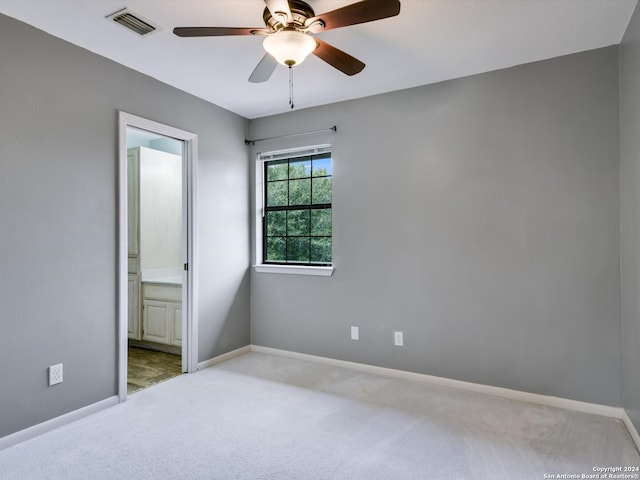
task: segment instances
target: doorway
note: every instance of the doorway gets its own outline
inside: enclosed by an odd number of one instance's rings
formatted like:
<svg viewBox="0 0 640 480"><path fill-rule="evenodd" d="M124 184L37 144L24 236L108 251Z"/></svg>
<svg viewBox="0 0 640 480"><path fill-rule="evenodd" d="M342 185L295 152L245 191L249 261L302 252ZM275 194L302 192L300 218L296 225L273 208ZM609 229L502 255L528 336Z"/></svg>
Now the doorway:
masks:
<svg viewBox="0 0 640 480"><path fill-rule="evenodd" d="M195 190L197 174L197 135L120 111L119 122L119 249L118 395L121 402L127 398L129 371L135 372L136 378L129 387L129 393L168 377L185 372L194 372L197 368L197 317L194 307L197 290L195 270L196 240Z"/></svg>

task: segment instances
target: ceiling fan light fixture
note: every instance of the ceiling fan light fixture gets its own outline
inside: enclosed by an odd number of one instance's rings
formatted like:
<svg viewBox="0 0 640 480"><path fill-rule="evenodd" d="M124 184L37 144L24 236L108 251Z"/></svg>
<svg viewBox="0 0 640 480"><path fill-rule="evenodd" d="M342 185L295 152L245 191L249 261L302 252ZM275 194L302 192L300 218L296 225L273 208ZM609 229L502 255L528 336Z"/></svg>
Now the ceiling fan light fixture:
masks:
<svg viewBox="0 0 640 480"><path fill-rule="evenodd" d="M317 45L316 41L309 34L294 30L284 29L267 36L263 42L263 46L267 52L273 56L278 63L291 67L302 63L306 57L316 49Z"/></svg>

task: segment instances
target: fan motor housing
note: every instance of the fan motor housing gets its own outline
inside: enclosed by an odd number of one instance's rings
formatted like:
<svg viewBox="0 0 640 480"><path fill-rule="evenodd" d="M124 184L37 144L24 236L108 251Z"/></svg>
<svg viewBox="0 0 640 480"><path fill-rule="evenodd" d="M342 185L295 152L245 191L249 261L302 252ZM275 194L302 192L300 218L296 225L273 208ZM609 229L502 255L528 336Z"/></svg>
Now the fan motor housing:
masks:
<svg viewBox="0 0 640 480"><path fill-rule="evenodd" d="M303 27L306 20L315 16L314 11L310 5L304 1L300 0L289 0L289 4L292 17L292 21L296 26ZM265 8L263 15L263 19L267 27L273 31L277 31L283 28L287 27L287 25L282 23L278 18L273 17L268 8Z"/></svg>

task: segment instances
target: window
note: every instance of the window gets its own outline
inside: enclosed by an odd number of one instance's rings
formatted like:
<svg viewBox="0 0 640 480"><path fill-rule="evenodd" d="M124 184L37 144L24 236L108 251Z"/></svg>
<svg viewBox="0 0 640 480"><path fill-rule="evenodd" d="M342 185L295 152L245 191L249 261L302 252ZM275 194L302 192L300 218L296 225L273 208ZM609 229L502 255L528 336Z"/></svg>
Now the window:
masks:
<svg viewBox="0 0 640 480"><path fill-rule="evenodd" d="M264 201L262 228L262 263L266 265L331 266L332 262L332 162L331 153L328 147L317 147L303 151L266 155L260 156L264 161L263 181Z"/></svg>

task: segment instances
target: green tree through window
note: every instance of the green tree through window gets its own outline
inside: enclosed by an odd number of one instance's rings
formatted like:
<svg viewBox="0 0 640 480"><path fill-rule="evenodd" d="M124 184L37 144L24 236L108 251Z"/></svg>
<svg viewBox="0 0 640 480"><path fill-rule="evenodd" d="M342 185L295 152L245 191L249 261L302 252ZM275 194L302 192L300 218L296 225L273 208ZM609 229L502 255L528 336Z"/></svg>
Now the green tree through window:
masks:
<svg viewBox="0 0 640 480"><path fill-rule="evenodd" d="M331 265L332 259L332 173L331 152L319 154L264 162L265 194L265 218L263 224L263 264Z"/></svg>

